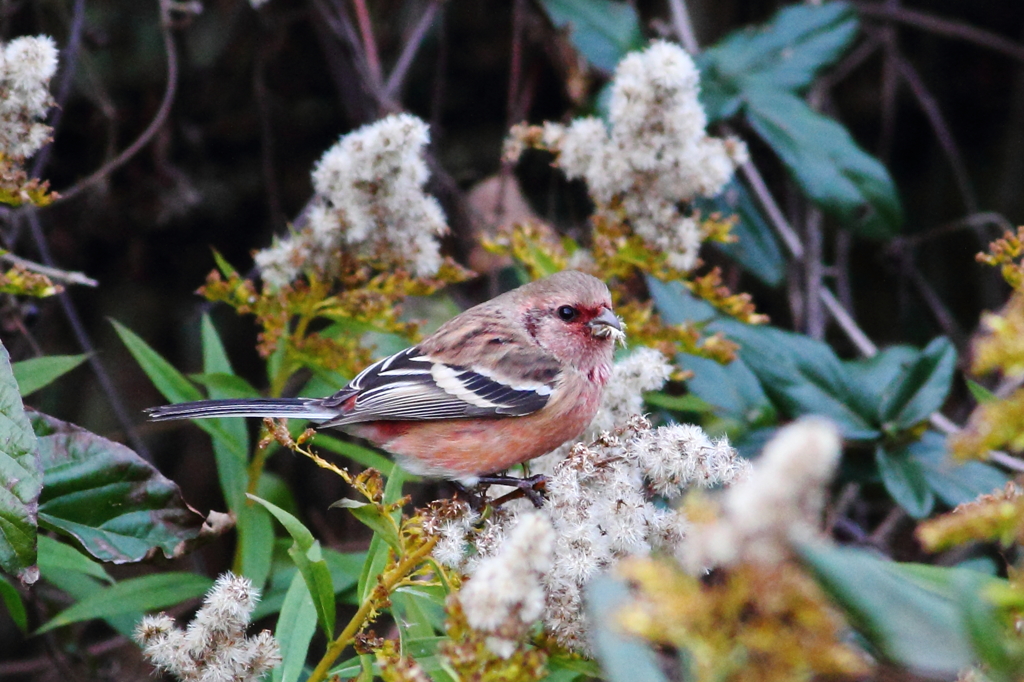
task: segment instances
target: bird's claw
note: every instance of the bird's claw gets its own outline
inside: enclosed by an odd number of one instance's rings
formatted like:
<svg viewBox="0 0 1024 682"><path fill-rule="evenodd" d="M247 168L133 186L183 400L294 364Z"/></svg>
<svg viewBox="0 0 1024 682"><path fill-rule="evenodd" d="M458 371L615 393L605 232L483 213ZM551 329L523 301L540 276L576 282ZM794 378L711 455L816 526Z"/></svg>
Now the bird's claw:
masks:
<svg viewBox="0 0 1024 682"><path fill-rule="evenodd" d="M529 477L523 478L502 475L484 476L480 477L474 489L470 489L459 483L455 482L456 488L466 496L468 502L473 510L479 512L488 504L495 507L499 506L505 502L522 497L529 499L536 508L542 508L544 501L544 492L546 485L546 476L540 474ZM499 485L515 488L515 490L492 501L488 500L486 496L487 488L492 485Z"/></svg>

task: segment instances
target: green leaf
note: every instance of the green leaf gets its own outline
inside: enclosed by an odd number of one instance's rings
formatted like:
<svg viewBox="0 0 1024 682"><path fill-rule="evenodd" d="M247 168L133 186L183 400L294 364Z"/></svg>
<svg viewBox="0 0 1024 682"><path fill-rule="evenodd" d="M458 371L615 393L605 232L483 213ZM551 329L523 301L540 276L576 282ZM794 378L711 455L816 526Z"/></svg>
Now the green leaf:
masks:
<svg viewBox="0 0 1024 682"><path fill-rule="evenodd" d="M950 390L957 359L956 350L946 337L938 337L928 345L900 379L890 397L880 408L880 414L883 422L894 422L899 428L908 429L922 421L941 408Z"/></svg>
<svg viewBox="0 0 1024 682"><path fill-rule="evenodd" d="M22 396L27 396L48 385L61 376L74 369L87 360L88 355L82 354L80 355L59 355L42 357L26 360L12 364L13 372Z"/></svg>
<svg viewBox="0 0 1024 682"><path fill-rule="evenodd" d="M39 519L44 525L76 539L90 555L103 561L121 563L141 561L158 548L168 559L177 556L182 544L198 537L204 518L185 504L176 485L126 446L108 440L79 427L33 411L30 416L38 438L38 458L44 472L44 486L39 501Z"/></svg>
<svg viewBox="0 0 1024 682"><path fill-rule="evenodd" d="M921 519L929 515L934 506L935 499L931 488L928 484L924 471L917 460L910 457L906 451L889 453L880 444L875 450L875 459L883 484L890 495L912 518Z"/></svg>
<svg viewBox="0 0 1024 682"><path fill-rule="evenodd" d="M57 572L69 571L83 573L111 585L114 581L101 564L94 561L73 547L50 537L45 535L39 535L38 562L41 574L44 579L48 579Z"/></svg>
<svg viewBox="0 0 1024 682"><path fill-rule="evenodd" d="M628 52L643 48L644 41L636 12L630 4L610 0L541 0L541 5L557 28L563 29L568 28L571 41L578 52L592 65L610 73Z"/></svg>
<svg viewBox="0 0 1024 682"><path fill-rule="evenodd" d="M593 643L597 659L608 682L667 682L653 651L639 638L624 634L617 626L616 613L630 601L630 593L623 582L605 574L592 579L586 588L586 603L589 620L594 626Z"/></svg>
<svg viewBox="0 0 1024 682"><path fill-rule="evenodd" d="M702 99L711 121L735 112L741 94L750 86L767 85L785 91L798 92L806 89L821 70L837 61L856 37L858 26L857 17L848 4L843 2L828 2L818 5L795 5L780 10L767 24L734 32L701 54L697 62L702 71Z"/></svg>
<svg viewBox="0 0 1024 682"><path fill-rule="evenodd" d="M980 404L991 402L998 400L998 396L980 384L969 379L965 379L967 387L974 398Z"/></svg>
<svg viewBox="0 0 1024 682"><path fill-rule="evenodd" d="M331 504L329 508L340 508L347 509L362 523L372 530L397 552L401 552L401 544L397 529L392 519L381 511L377 505L344 498Z"/></svg>
<svg viewBox="0 0 1024 682"><path fill-rule="evenodd" d="M671 395L661 392L650 392L644 394L644 402L658 408L677 412L710 413L714 411L714 407L701 398L693 394L678 395Z"/></svg>
<svg viewBox="0 0 1024 682"><path fill-rule="evenodd" d="M259 392L247 381L243 378L233 374L218 372L187 375L189 379L206 387L210 394L210 398L255 398L260 397ZM235 419L232 423L245 423Z"/></svg>
<svg viewBox="0 0 1024 682"><path fill-rule="evenodd" d="M24 633L28 631L28 626L27 613L20 595L16 587L9 582L3 575L0 575L0 600L2 600L10 617L17 627Z"/></svg>
<svg viewBox="0 0 1024 682"><path fill-rule="evenodd" d="M389 471L393 465L392 460L372 449L331 436L318 431L315 438L315 445L347 458L356 463L368 468L374 468L383 473Z"/></svg>
<svg viewBox="0 0 1024 682"><path fill-rule="evenodd" d="M916 442L907 447L907 453L920 467L929 487L946 505L953 507L973 500L980 496L1003 488L1011 478L999 468L982 462L974 461L961 462L949 455L946 449L946 437L933 431L928 431Z"/></svg>
<svg viewBox="0 0 1024 682"><path fill-rule="evenodd" d="M723 318L708 328L724 331L728 337L741 345L739 356L756 376L764 390L774 402L793 417L809 414L823 415L836 422L845 438L853 440L871 440L880 435L875 425L852 408L850 383L847 369L827 344L802 335L771 327L747 325Z"/></svg>
<svg viewBox="0 0 1024 682"><path fill-rule="evenodd" d="M35 566L37 547L37 520L38 500L44 482L36 451L37 447L36 438L25 412L6 348L0 343L0 569L20 578L23 583L30 584L38 580L38 570Z"/></svg>
<svg viewBox="0 0 1024 682"><path fill-rule="evenodd" d="M370 591L375 588L377 576L381 574L387 565L389 546L378 534L374 532L362 570L357 587L357 593L360 603L368 598ZM392 464L385 488L383 499L384 504L392 504L402 497L402 489L408 475L397 464ZM396 516L401 513L398 509Z"/></svg>
<svg viewBox="0 0 1024 682"><path fill-rule="evenodd" d="M821 585L846 612L862 634L888 659L926 675L951 678L975 662L970 635L966 629L956 601L944 593L940 586L921 582L920 578L914 579L903 565L882 560L862 550L847 548L806 545L800 548L800 554Z"/></svg>
<svg viewBox="0 0 1024 682"><path fill-rule="evenodd" d="M76 601L80 601L104 589L109 584L101 582L86 574L72 571L52 571L42 577L60 590L68 594ZM103 619L110 627L128 639L132 637L135 625L144 615L142 611L132 611L124 613L108 616Z"/></svg>
<svg viewBox="0 0 1024 682"><path fill-rule="evenodd" d="M296 572L285 597L275 630L275 636L280 646L282 663L272 671L272 682L296 682L302 673L311 640L316 630L316 608L307 586L301 574Z"/></svg>
<svg viewBox="0 0 1024 682"><path fill-rule="evenodd" d="M155 386L167 400L174 403L199 400L204 397L185 377L138 336L115 320L111 320L115 330L134 358ZM248 460L248 449L244 442L239 442L235 434L225 428L223 419L202 419L193 421L197 426L219 440L240 459Z"/></svg>
<svg viewBox="0 0 1024 682"><path fill-rule="evenodd" d="M247 495L248 498L262 505L282 524L293 540L289 554L305 580L308 589L313 598L318 620L328 640L333 638L336 614L335 607L334 590L331 575L319 543L312 534L297 518L273 504L253 495Z"/></svg>
<svg viewBox="0 0 1024 682"><path fill-rule="evenodd" d="M188 572L173 572L156 574L125 580L95 592L64 611L37 630L36 635L71 623L138 611L145 611L168 607L205 594L212 586L213 582L207 577Z"/></svg>
<svg viewBox="0 0 1024 682"><path fill-rule="evenodd" d="M786 262L774 233L753 201L744 185L733 179L714 200L698 199L695 205L704 213L719 212L726 215L734 215L739 219L731 231L738 241L730 243L712 242L712 246L721 251L763 282L773 287L780 285L785 275Z"/></svg>
<svg viewBox="0 0 1024 682"><path fill-rule="evenodd" d="M751 424L774 409L756 376L741 358L727 365L722 365L712 360L680 354L676 359L676 363L681 369L693 371L693 377L686 382L690 392L726 414ZM678 282L662 282L652 277L646 277L646 283L662 319L669 324L680 324L713 320L716 316L714 309L707 303L696 299Z"/></svg>
<svg viewBox="0 0 1024 682"><path fill-rule="evenodd" d="M880 414L881 406L892 399L892 395L909 369L920 357L920 350L908 345L896 345L881 350L871 358L844 361L848 380L849 396L848 404L857 412L877 425L881 426L882 420Z"/></svg>
<svg viewBox="0 0 1024 682"><path fill-rule="evenodd" d="M745 90L746 115L749 123L779 157L803 192L826 212L863 237L885 239L898 233L903 217L899 199L892 179L884 165L859 147L844 126L834 120L814 111L799 97L788 92L758 85Z"/></svg>

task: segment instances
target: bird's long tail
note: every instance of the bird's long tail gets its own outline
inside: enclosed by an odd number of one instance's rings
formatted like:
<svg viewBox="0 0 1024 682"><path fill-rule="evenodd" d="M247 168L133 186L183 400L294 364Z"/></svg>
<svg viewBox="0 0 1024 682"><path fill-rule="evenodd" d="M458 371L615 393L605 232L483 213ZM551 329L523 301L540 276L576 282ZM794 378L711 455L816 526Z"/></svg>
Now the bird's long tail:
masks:
<svg viewBox="0 0 1024 682"><path fill-rule="evenodd" d="M323 406L319 400L313 399L294 398L292 399L230 399L194 401L151 408L146 410L151 420L158 421L181 419L196 419L222 417L286 417L303 418L315 421L324 421L338 416L338 409Z"/></svg>

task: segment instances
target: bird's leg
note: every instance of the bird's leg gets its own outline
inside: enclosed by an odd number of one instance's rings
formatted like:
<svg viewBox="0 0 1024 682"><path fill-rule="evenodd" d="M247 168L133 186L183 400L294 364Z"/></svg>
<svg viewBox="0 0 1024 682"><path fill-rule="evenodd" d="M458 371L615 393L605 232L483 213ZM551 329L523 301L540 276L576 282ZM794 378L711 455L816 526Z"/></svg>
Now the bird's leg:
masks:
<svg viewBox="0 0 1024 682"><path fill-rule="evenodd" d="M521 478L503 475L485 476L479 477L478 482L479 486L498 485L516 488L522 495L526 497L538 508L542 507L545 499L543 493L546 486L546 476L539 474L525 478Z"/></svg>
<svg viewBox="0 0 1024 682"><path fill-rule="evenodd" d="M487 503L486 499L479 490L470 488L455 480L451 480L450 484L455 488L457 496L465 499L473 512L479 513L483 510Z"/></svg>

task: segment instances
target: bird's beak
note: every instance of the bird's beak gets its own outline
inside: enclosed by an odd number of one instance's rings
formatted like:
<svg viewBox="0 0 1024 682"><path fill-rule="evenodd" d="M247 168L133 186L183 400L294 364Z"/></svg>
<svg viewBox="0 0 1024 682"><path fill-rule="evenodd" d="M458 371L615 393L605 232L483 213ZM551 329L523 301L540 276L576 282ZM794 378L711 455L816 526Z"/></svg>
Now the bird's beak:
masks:
<svg viewBox="0 0 1024 682"><path fill-rule="evenodd" d="M600 314L587 323L590 328L593 335L602 338L612 337L621 342L624 342L625 335L623 329L623 322L615 315L613 311L606 307L602 310Z"/></svg>

